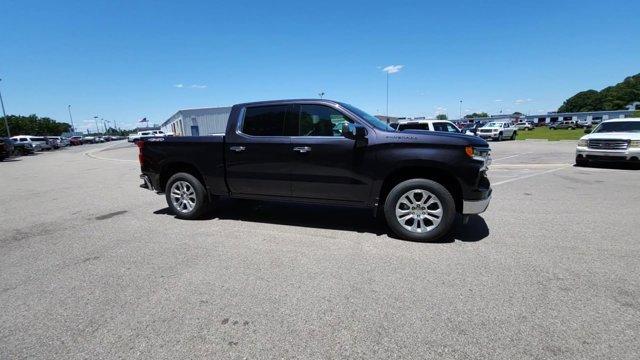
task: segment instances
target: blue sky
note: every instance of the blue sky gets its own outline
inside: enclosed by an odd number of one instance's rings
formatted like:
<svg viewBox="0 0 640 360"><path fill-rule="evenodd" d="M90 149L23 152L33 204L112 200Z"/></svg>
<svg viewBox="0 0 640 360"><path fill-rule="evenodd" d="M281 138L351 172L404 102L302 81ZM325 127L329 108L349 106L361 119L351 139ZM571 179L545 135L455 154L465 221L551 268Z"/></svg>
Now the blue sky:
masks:
<svg viewBox="0 0 640 360"><path fill-rule="evenodd" d="M640 72L640 1L417 1L413 2L339 1L306 2L296 1L204 1L200 2L180 1L70 1L32 2L3 0L0 33L0 86L8 113L45 116L68 122L67 105L71 104L76 127L94 126L91 118L96 115L132 128L142 116L160 124L178 109L229 105L239 102L268 99L316 97L323 90L328 98L349 102L371 113L385 114L386 75L382 69L390 65L403 65L399 72L390 75L390 114L400 116L432 115L441 112L457 118L461 98L463 112L537 112L555 110L564 99L578 91L591 88L599 89Z"/></svg>

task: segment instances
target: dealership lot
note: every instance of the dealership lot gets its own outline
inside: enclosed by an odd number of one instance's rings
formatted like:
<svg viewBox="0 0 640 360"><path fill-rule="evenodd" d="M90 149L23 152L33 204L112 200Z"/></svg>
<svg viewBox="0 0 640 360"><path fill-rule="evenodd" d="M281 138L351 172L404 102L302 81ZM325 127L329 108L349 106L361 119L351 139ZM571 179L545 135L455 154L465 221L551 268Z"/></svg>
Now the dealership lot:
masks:
<svg viewBox="0 0 640 360"><path fill-rule="evenodd" d="M495 190L489 210L440 243L416 243L393 239L367 210L224 200L205 221L180 221L167 213L164 197L139 188L136 148L131 144L91 145L19 158L0 164L0 196L2 201L0 232L0 358L347 358L434 357L460 359L475 358L636 358L640 350L640 264L637 221L640 210L640 171L611 168L573 168L575 142L510 141L492 144L494 161L489 174Z"/></svg>

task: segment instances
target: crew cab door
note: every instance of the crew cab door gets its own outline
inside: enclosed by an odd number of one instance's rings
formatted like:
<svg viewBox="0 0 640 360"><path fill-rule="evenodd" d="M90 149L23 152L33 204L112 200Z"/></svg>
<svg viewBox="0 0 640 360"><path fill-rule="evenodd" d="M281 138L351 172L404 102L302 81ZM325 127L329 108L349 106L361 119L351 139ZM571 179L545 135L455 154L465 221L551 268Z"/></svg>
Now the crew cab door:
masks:
<svg viewBox="0 0 640 360"><path fill-rule="evenodd" d="M225 152L228 185L233 195L291 196L290 170L293 153L289 136L285 136L285 123L290 105L276 105L248 107L241 111L236 131L226 133Z"/></svg>
<svg viewBox="0 0 640 360"><path fill-rule="evenodd" d="M346 122L355 122L336 108L318 104L299 104L293 108L297 121L297 134L291 138L291 152L292 156L291 179L292 195L296 197L324 201L348 202L359 203L367 200L371 186L371 178L366 175L367 171L364 166L365 159L368 155L365 148L356 148L355 141L342 136L342 125Z"/></svg>

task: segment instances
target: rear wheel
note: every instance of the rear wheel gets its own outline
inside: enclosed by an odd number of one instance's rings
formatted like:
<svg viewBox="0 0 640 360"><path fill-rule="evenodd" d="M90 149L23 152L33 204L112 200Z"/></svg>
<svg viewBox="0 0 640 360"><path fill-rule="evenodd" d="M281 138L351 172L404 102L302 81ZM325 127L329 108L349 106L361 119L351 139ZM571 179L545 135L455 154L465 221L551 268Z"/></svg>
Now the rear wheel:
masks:
<svg viewBox="0 0 640 360"><path fill-rule="evenodd" d="M501 133L499 133L497 140L498 141L502 141L503 139L503 134Z"/></svg>
<svg viewBox="0 0 640 360"><path fill-rule="evenodd" d="M414 241L435 241L450 232L455 218L455 202L450 192L442 185L434 181L426 179L412 179L397 184L389 193L385 200L384 213L386 221L392 231L401 238Z"/></svg>
<svg viewBox="0 0 640 360"><path fill-rule="evenodd" d="M168 181L165 190L165 194L168 206L176 216L181 219L186 219L190 220L199 218L205 211L208 207L208 199L204 186L197 178L190 174L181 172L173 175Z"/></svg>
<svg viewBox="0 0 640 360"><path fill-rule="evenodd" d="M510 138L511 140L515 140L517 135L517 133L518 132L514 131L511 136Z"/></svg>

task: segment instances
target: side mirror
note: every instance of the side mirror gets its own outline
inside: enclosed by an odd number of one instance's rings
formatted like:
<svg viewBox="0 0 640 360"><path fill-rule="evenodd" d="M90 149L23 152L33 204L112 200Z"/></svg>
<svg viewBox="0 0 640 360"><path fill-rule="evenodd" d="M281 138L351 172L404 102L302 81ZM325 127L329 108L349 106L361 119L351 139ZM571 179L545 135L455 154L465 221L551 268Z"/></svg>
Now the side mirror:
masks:
<svg viewBox="0 0 640 360"><path fill-rule="evenodd" d="M366 132L365 128L360 125L355 124L346 122L342 126L342 135L346 138L356 140L363 140L366 136Z"/></svg>

